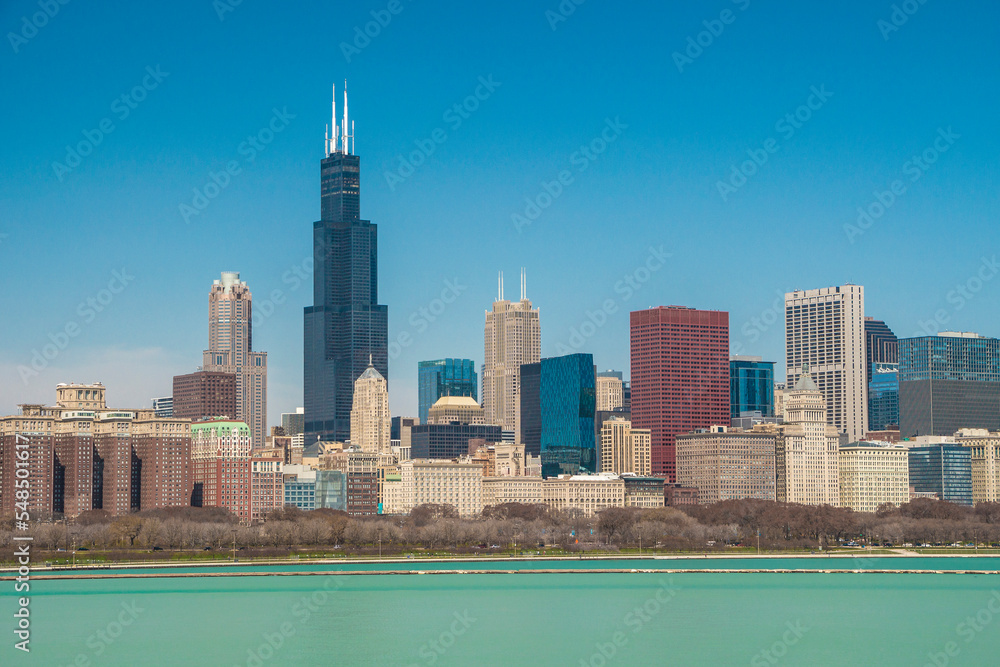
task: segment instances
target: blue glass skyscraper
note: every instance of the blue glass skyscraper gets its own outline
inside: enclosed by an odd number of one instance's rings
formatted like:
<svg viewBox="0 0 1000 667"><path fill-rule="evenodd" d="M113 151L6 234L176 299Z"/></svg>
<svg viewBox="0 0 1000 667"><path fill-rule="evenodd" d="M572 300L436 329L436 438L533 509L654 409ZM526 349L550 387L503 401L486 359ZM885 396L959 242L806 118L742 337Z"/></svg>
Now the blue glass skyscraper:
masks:
<svg viewBox="0 0 1000 667"><path fill-rule="evenodd" d="M592 354L573 354L560 357L543 359L538 363L521 365L521 437L527 454L541 457L543 477L584 472L596 472L596 445L594 424L596 405L595 371Z"/></svg>
<svg viewBox="0 0 1000 667"><path fill-rule="evenodd" d="M418 362L418 414L421 424L426 424L430 407L442 396L459 396L470 397L477 401L478 379L474 361L467 359L457 359L448 358L437 360Z"/></svg>
<svg viewBox="0 0 1000 667"><path fill-rule="evenodd" d="M917 493L935 492L940 500L972 506L971 448L958 444L945 443L926 446L913 447L909 449L908 458L910 484Z"/></svg>
<svg viewBox="0 0 1000 667"><path fill-rule="evenodd" d="M738 417L744 412L760 412L763 417L774 417L774 362L764 362L761 357L751 356L733 356L730 361L731 417Z"/></svg>
<svg viewBox="0 0 1000 667"><path fill-rule="evenodd" d="M873 363L871 369L871 381L869 385L869 430L874 431L882 431L891 427L898 428L899 424L899 383L898 364L882 363Z"/></svg>
<svg viewBox="0 0 1000 667"><path fill-rule="evenodd" d="M360 218L360 158L352 152L353 129L348 123L346 90L343 119L339 131L334 119L332 137L328 133L325 156L321 161L321 219L313 224L314 270L313 277L314 305L304 309L304 374L305 440L307 445L319 439L342 441L349 439L354 382L371 363L383 377L388 378L387 306L378 304L377 245L377 226Z"/></svg>

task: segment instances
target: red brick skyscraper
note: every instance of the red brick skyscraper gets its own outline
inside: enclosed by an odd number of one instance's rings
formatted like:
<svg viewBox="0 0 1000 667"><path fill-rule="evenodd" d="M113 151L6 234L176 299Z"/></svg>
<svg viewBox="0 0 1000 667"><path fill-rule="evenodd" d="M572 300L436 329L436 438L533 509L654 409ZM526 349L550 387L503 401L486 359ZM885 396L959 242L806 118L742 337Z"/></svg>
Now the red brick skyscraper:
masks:
<svg viewBox="0 0 1000 667"><path fill-rule="evenodd" d="M632 427L652 431L652 474L676 482L675 435L714 425L730 425L729 314L723 311L705 311L676 306L660 307L630 313L630 351L631 355Z"/></svg>

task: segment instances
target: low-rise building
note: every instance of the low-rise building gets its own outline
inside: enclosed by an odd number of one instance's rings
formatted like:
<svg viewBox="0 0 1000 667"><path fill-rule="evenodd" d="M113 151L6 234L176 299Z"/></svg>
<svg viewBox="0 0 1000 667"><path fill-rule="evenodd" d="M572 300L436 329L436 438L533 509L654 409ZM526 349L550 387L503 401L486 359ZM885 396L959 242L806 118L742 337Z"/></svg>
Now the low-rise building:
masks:
<svg viewBox="0 0 1000 667"><path fill-rule="evenodd" d="M974 503L987 502L998 502L1000 498L1000 432L983 429L962 429L955 435L958 443L969 448L971 461L972 498Z"/></svg>
<svg viewBox="0 0 1000 667"><path fill-rule="evenodd" d="M661 478L628 474L621 475L625 488L625 506L640 508L656 508L665 506L665 497L664 492L665 480Z"/></svg>
<svg viewBox="0 0 1000 667"><path fill-rule="evenodd" d="M683 487L696 488L699 503L710 504L726 500L750 498L774 501L776 497L775 451L780 429L774 424L758 424L751 430L714 426L707 430L676 435L676 449L677 483Z"/></svg>
<svg viewBox="0 0 1000 667"><path fill-rule="evenodd" d="M857 512L874 513L882 504L889 503L898 506L909 502L909 484L908 451L904 445L882 442L860 441L841 446L839 450L839 464L840 504Z"/></svg>

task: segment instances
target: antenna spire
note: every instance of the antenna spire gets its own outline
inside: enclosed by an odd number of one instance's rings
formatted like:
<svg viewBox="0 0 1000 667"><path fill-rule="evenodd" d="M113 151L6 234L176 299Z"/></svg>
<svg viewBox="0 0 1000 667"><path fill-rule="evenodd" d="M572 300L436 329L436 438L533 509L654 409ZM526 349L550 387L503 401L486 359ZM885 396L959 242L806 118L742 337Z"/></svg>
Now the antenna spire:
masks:
<svg viewBox="0 0 1000 667"><path fill-rule="evenodd" d="M522 267L521 272L521 299L523 302L526 298L526 275L525 268Z"/></svg>
<svg viewBox="0 0 1000 667"><path fill-rule="evenodd" d="M344 103L341 135L342 143L342 153L349 154L348 137L349 128L348 121L348 101L346 80L345 78L344 91Z"/></svg>

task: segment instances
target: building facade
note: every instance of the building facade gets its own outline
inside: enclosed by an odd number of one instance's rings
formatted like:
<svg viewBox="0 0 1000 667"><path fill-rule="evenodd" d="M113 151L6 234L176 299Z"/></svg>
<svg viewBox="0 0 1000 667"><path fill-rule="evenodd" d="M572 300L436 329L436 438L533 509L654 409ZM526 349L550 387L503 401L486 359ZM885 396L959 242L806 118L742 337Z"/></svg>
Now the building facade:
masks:
<svg viewBox="0 0 1000 667"><path fill-rule="evenodd" d="M970 449L973 503L988 502L1000 502L1000 432L991 432L985 429L962 429L956 435L957 442Z"/></svg>
<svg viewBox="0 0 1000 667"><path fill-rule="evenodd" d="M426 423L443 424L454 422L466 424L485 424L485 414L483 409L476 400L471 397L445 396L438 399L429 410Z"/></svg>
<svg viewBox="0 0 1000 667"><path fill-rule="evenodd" d="M198 371L190 374L174 376L173 381L174 402L173 411L175 417L199 421L216 418L237 419L237 373L214 371Z"/></svg>
<svg viewBox="0 0 1000 667"><path fill-rule="evenodd" d="M786 355L786 386L794 388L805 367L823 396L827 411L827 421L840 433L847 433L851 441L863 440L867 431L868 400L867 393L866 344L864 324L864 289L861 285L848 285L790 292L785 295Z"/></svg>
<svg viewBox="0 0 1000 667"><path fill-rule="evenodd" d="M749 498L776 501L775 452L779 429L773 425L761 425L751 430L731 429L721 426L677 436L677 483L683 487L697 489L698 503L707 504L728 500Z"/></svg>
<svg viewBox="0 0 1000 667"><path fill-rule="evenodd" d="M909 502L909 481L908 450L904 445L882 442L860 441L839 447L840 493L840 505L858 512L874 513L883 505L887 503L898 506Z"/></svg>
<svg viewBox="0 0 1000 667"><path fill-rule="evenodd" d="M647 429L633 429L630 421L622 418L612 418L604 422L601 430L600 445L599 449L600 471L620 474L627 473L642 476L649 476L651 472L651 432ZM662 482L660 495L662 499Z"/></svg>
<svg viewBox="0 0 1000 667"><path fill-rule="evenodd" d="M384 455L390 453L390 438L391 416L389 412L388 393L386 379L370 364L357 380L355 385L351 415L351 445L365 452Z"/></svg>
<svg viewBox="0 0 1000 667"><path fill-rule="evenodd" d="M502 441L501 428L495 425L448 423L446 424L418 424L410 428L410 457L414 459L454 459L469 453L470 440L482 440L493 443Z"/></svg>
<svg viewBox="0 0 1000 667"><path fill-rule="evenodd" d="M839 455L840 435L835 428L828 423L827 410L823 394L812 380L811 375L807 372L799 374L793 388L785 394L786 425L781 426L775 448L776 501L783 502L816 505L838 506L840 502L839 481Z"/></svg>
<svg viewBox="0 0 1000 667"><path fill-rule="evenodd" d="M525 446L526 454L541 457L543 477L597 471L597 457L594 420L596 400L593 358L591 354L572 354L559 357L543 359L537 363L522 365L521 370L521 392L520 399L521 441Z"/></svg>
<svg viewBox="0 0 1000 667"><path fill-rule="evenodd" d="M608 371L598 373L595 380L596 392L596 411L611 411L620 410L624 403L624 383L621 377L621 372Z"/></svg>
<svg viewBox="0 0 1000 667"><path fill-rule="evenodd" d="M501 273L498 299L492 303L492 311L486 311L484 335L484 361L482 373L482 398L487 423L501 426L502 430L520 434L520 373L522 365L536 363L540 360L540 320L539 311L526 296L525 280L522 272L521 283L521 300L515 303L503 298L503 282Z"/></svg>
<svg viewBox="0 0 1000 667"><path fill-rule="evenodd" d="M973 505L971 448L955 443L941 443L929 445L915 446L909 449L908 461L910 484L916 493L934 493L941 500L966 505Z"/></svg>
<svg viewBox="0 0 1000 667"><path fill-rule="evenodd" d="M651 430L652 439L652 474L676 482L675 436L679 434L714 425L728 425L730 413L729 344L729 313L721 311L706 311L677 306L660 307L630 313L631 399L632 427Z"/></svg>
<svg viewBox="0 0 1000 667"><path fill-rule="evenodd" d="M478 404L478 378L473 360L448 358L436 360L418 362L418 414L421 423L427 423L430 408L442 397L468 397Z"/></svg>
<svg viewBox="0 0 1000 667"><path fill-rule="evenodd" d="M248 425L242 422L217 420L191 423L194 487L191 506L226 508L242 522L248 524L251 520L251 469L252 435Z"/></svg>
<svg viewBox="0 0 1000 667"><path fill-rule="evenodd" d="M250 427L254 446L262 447L267 433L267 352L253 351L252 324L252 295L247 283L241 281L239 272L223 272L220 280L215 280L209 294L209 344L203 355L203 371L231 373L236 375L236 402L234 419L244 422Z"/></svg>
<svg viewBox="0 0 1000 667"><path fill-rule="evenodd" d="M875 432L899 429L899 381L898 364L882 362L876 362L871 370L871 379L869 383L869 426L870 432Z"/></svg>
<svg viewBox="0 0 1000 667"><path fill-rule="evenodd" d="M267 514L284 506L284 496L283 473L284 460L281 456L275 454L253 455L251 461L250 521L263 521Z"/></svg>
<svg viewBox="0 0 1000 667"><path fill-rule="evenodd" d="M872 317L865 316L863 325L865 336L867 380L870 384L873 379L873 363L877 366L883 364L898 364L899 359L898 340L896 336L884 321L876 320Z"/></svg>
<svg viewBox="0 0 1000 667"><path fill-rule="evenodd" d="M733 356L730 360L730 416L736 418L745 412L759 412L765 417L774 417L774 362L764 362L760 356Z"/></svg>
<svg viewBox="0 0 1000 667"><path fill-rule="evenodd" d="M937 335L903 339L899 340L899 421L901 436L906 437L926 435L950 435L963 428L978 428L1000 431L1000 339L985 337L974 333L944 332Z"/></svg>
<svg viewBox="0 0 1000 667"><path fill-rule="evenodd" d="M338 132L336 120L332 124L333 138L328 137L321 163L321 217L313 226L313 305L304 310L304 424L306 445L318 440L343 441L349 439L354 382L366 369L370 360L383 378L388 378L387 306L378 304L378 253L377 226L360 218L360 160L349 141L353 132L347 125L347 101L345 89L342 127Z"/></svg>

